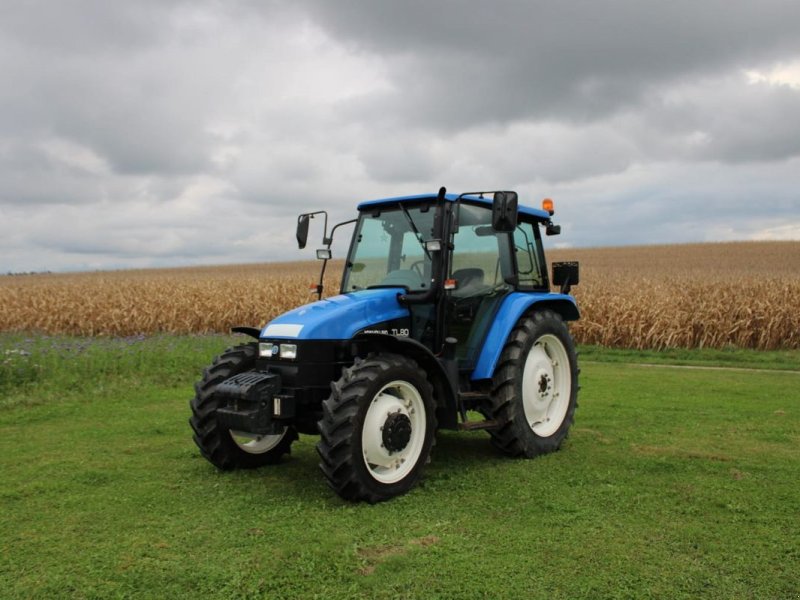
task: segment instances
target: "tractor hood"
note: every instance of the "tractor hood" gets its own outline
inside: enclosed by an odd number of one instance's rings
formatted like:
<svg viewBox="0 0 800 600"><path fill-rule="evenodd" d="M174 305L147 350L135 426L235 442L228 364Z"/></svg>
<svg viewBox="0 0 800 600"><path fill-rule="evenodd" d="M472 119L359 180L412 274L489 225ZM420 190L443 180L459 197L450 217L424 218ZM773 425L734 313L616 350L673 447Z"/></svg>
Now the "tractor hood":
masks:
<svg viewBox="0 0 800 600"><path fill-rule="evenodd" d="M360 330L377 323L409 316L409 310L398 303L397 296L404 291L400 288L381 288L364 290L335 296L299 307L281 315L270 322L261 332L261 338L314 339L350 339Z"/></svg>

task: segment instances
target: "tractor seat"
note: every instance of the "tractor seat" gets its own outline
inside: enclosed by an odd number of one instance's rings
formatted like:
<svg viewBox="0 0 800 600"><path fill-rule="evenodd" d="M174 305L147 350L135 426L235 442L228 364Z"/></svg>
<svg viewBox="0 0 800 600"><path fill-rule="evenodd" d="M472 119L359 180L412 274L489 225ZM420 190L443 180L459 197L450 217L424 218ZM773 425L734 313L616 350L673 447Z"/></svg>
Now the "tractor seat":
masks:
<svg viewBox="0 0 800 600"><path fill-rule="evenodd" d="M485 294L491 287L484 284L484 271L479 268L463 268L453 272L452 276L457 282L457 288L450 293L455 298L468 298L474 296Z"/></svg>
<svg viewBox="0 0 800 600"><path fill-rule="evenodd" d="M388 272L379 285L382 286L392 286L405 287L410 290L416 290L423 289L424 285L424 281L417 271L410 269L399 269Z"/></svg>

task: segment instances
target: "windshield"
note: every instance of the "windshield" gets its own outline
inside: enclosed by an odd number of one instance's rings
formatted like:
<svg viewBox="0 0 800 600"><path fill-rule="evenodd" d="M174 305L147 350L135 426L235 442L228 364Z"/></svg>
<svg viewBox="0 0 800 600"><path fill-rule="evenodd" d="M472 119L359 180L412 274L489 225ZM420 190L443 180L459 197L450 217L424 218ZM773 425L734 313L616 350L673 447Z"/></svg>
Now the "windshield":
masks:
<svg viewBox="0 0 800 600"><path fill-rule="evenodd" d="M431 282L431 260L424 248L423 242L431 239L435 209L430 204L413 206L391 206L361 213L355 233L355 239L346 266L342 287L342 292L350 292L373 287L403 287L411 291L423 291L429 289Z"/></svg>

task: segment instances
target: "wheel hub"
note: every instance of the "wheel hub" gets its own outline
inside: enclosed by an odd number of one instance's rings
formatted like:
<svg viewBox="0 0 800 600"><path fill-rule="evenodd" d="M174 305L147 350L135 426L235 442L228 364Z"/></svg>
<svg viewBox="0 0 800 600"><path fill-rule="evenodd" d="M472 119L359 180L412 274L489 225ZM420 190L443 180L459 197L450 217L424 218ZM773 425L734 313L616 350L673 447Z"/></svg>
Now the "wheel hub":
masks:
<svg viewBox="0 0 800 600"><path fill-rule="evenodd" d="M552 385L552 379L549 374L545 373L541 373L539 379L538 385L538 389L539 397L543 399L547 397L548 393L551 389Z"/></svg>
<svg viewBox="0 0 800 600"><path fill-rule="evenodd" d="M389 453L399 452L405 448L408 444L412 434L411 422L408 416L399 411L389 415L383 425L382 436L383 445Z"/></svg>

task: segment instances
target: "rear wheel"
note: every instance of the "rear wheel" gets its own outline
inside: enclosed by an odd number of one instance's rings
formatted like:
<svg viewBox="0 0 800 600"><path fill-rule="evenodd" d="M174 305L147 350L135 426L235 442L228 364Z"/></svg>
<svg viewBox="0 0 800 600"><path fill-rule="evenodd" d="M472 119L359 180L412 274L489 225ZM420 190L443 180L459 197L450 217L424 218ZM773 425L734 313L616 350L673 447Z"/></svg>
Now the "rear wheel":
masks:
<svg viewBox="0 0 800 600"><path fill-rule="evenodd" d="M489 416L498 422L498 428L490 430L493 444L504 453L514 456L532 457L557 450L565 438L572 423L577 405L578 379L579 372L574 343L561 316L547 309L521 318L509 336L495 371Z"/></svg>
<svg viewBox="0 0 800 600"><path fill-rule="evenodd" d="M340 379L332 385L332 395L323 402L323 418L318 423L321 439L317 446L321 460L320 467L330 486L343 498L349 500L364 500L373 503L405 493L419 480L424 464L428 461L434 438L435 422L431 385L417 363L411 359L398 354L372 354L364 359L357 359L353 366L344 370Z"/></svg>
<svg viewBox="0 0 800 600"><path fill-rule="evenodd" d="M202 380L195 384L195 396L190 403L192 414L189 422L194 432L193 439L206 459L220 469L227 470L238 468L252 468L279 462L282 456L290 453L290 445L298 437L294 428L286 427L279 435L262 435L226 429L217 422L216 411L222 404L215 394L218 385L233 376L253 368L257 355L257 343L250 343L227 349L223 354L214 359L211 365L205 369Z"/></svg>

